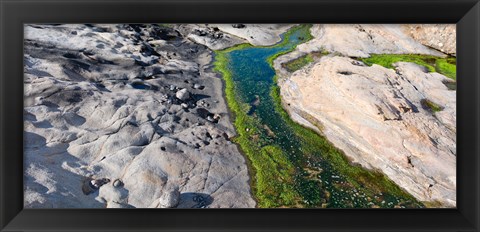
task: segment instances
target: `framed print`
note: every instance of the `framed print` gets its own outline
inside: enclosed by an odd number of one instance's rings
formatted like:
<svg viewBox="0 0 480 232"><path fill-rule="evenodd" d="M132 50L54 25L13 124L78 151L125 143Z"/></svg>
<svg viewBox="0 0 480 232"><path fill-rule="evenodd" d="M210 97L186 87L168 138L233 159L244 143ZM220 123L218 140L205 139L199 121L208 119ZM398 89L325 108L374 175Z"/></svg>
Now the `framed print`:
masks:
<svg viewBox="0 0 480 232"><path fill-rule="evenodd" d="M279 230L304 231L356 230L437 231L478 231L478 200L479 40L480 6L478 1L285 1L279 0L255 2L227 1L19 1L3 0L1 4L1 192L1 231L72 230L116 230L155 231L216 230L266 231Z"/></svg>

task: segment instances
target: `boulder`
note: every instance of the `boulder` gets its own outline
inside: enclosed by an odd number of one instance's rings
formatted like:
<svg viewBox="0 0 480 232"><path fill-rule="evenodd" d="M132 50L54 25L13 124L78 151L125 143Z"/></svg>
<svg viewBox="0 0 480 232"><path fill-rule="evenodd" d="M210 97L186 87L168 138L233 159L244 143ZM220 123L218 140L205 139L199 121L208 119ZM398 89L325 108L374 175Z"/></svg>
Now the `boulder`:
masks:
<svg viewBox="0 0 480 232"><path fill-rule="evenodd" d="M160 197L154 201L149 205L149 208L174 208L179 204L180 200L180 194L179 190L177 186L172 186L171 184L167 184L163 189Z"/></svg>
<svg viewBox="0 0 480 232"><path fill-rule="evenodd" d="M177 186L175 188L164 191L164 192L160 198L159 201L159 207L162 208L173 208L177 206L179 202L180 197L180 193Z"/></svg>

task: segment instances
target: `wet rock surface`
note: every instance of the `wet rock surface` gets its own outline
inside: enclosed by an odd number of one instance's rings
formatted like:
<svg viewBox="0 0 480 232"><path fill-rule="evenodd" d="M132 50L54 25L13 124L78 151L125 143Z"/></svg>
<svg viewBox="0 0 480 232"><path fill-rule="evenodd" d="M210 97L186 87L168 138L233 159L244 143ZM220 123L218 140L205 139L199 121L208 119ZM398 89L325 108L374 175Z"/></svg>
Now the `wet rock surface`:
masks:
<svg viewBox="0 0 480 232"><path fill-rule="evenodd" d="M454 25L332 25L313 25L311 29L313 39L299 46L292 52L278 57L274 62L274 66L280 77L279 83L283 105L294 121L311 128L324 135L337 147L344 151L347 157L367 168L381 171L405 190L421 201L434 202L441 207L456 207L456 90L447 85L453 81L438 73L427 71L424 67L411 63L397 62L394 69L388 69L375 64L370 67L355 59L357 57L367 57L371 54L424 54L444 57L452 51L447 47L454 47ZM284 68L282 64L314 52L328 52L292 74ZM443 50L424 41L445 41ZM431 109L432 105L439 108L435 110ZM410 29L415 30L413 35Z"/></svg>
<svg viewBox="0 0 480 232"><path fill-rule="evenodd" d="M225 101L222 97L222 82L218 75L213 73L211 65L212 53L207 47L193 42L179 30L159 25L25 25L25 107L24 111L25 167L25 208L95 208L108 207L115 208L148 207L158 200L161 207L194 206L187 204L190 200L181 197L183 193L201 194L213 200L206 207L254 207L256 202L251 197L246 164L237 147L222 135L235 133L229 118ZM203 108L209 112L205 117L198 116L196 109L198 101L205 101ZM224 116L215 118L213 122L207 119L210 114ZM102 180L106 178L113 181L98 183L91 180Z"/></svg>

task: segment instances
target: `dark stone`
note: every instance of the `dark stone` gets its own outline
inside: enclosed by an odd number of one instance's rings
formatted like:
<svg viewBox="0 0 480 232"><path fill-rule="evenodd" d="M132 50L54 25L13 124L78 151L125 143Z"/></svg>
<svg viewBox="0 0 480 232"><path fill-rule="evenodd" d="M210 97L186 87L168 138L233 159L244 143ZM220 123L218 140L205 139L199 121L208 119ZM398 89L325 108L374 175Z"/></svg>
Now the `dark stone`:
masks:
<svg viewBox="0 0 480 232"><path fill-rule="evenodd" d="M232 24L232 27L235 28L239 29L247 27L243 24Z"/></svg>
<svg viewBox="0 0 480 232"><path fill-rule="evenodd" d="M339 71L338 73L342 75L350 75L354 74L354 73L347 71Z"/></svg>
<svg viewBox="0 0 480 232"><path fill-rule="evenodd" d="M117 179L113 182L113 186L116 187L121 187L125 184L119 179Z"/></svg>
<svg viewBox="0 0 480 232"><path fill-rule="evenodd" d="M77 55L72 53L67 53L63 55L63 57L71 59L76 59L81 58Z"/></svg>

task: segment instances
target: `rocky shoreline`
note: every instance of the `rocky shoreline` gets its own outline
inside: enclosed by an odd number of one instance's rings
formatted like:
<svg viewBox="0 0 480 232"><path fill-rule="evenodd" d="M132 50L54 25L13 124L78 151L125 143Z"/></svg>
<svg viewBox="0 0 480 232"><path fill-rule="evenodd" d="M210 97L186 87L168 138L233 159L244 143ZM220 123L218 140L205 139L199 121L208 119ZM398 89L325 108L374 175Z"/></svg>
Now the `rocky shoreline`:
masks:
<svg viewBox="0 0 480 232"><path fill-rule="evenodd" d="M26 208L117 208L146 207L179 208L254 207L256 203L251 196L248 173L244 158L230 139L235 134L223 96L221 77L212 71L212 51L204 46L192 41L187 32L180 29L181 25L166 26L158 25L25 25L25 32L25 196L24 203ZM209 42L222 44L241 43L245 41L223 33L234 42L219 37Z"/></svg>
<svg viewBox="0 0 480 232"><path fill-rule="evenodd" d="M418 35L412 35L407 26L365 25L315 25L310 29L314 38L310 41L298 46L296 50L275 60L274 66L280 77L278 83L280 87L283 106L288 112L293 120L312 129L325 136L337 147L343 150L347 157L366 168L381 171L401 187L421 201L433 207L456 207L456 91L448 88L446 84L453 81L438 73L430 72L423 67L413 63L397 62L392 70L375 64L370 67L356 58L367 57L371 54L421 54L445 57L446 55L423 45L427 41L436 41L450 46L448 54L455 55L451 48L454 25L448 26L449 32L432 34L430 39L425 39L425 32L420 29ZM292 73L285 69L283 64L315 52L323 54L301 69Z"/></svg>
<svg viewBox="0 0 480 232"><path fill-rule="evenodd" d="M221 75L213 71L214 51L248 43L257 46L269 46L281 41L280 35L295 25L255 24L81 25L25 25L25 96L24 104L25 208L245 208L258 206L252 195L247 161L232 140L236 135L225 98L225 88ZM456 207L456 91L450 87L456 82L415 63L396 62L389 68L374 64L370 66L361 61L373 54L416 54L435 57L455 56L455 25L430 26L426 25L326 25L312 25L310 31L313 39L298 46L292 51L273 60L283 106L295 122L315 130L343 151L348 158L366 168L380 171L417 199L432 207ZM287 69L285 64L305 57L305 66L297 71Z"/></svg>

